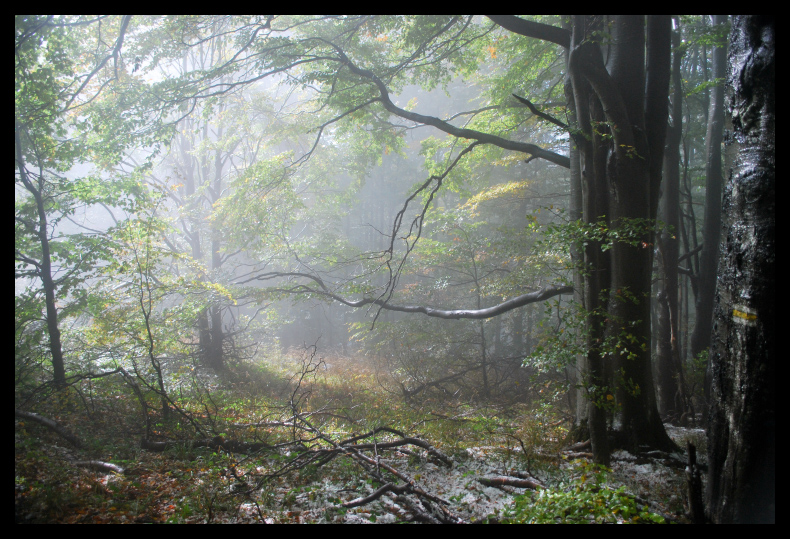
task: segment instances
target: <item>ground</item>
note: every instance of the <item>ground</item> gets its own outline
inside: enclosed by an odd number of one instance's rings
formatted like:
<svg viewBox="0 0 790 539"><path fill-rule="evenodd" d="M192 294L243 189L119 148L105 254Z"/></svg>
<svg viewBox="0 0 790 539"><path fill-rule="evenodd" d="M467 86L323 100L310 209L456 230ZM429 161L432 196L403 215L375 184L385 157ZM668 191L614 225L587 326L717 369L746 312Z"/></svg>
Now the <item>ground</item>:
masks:
<svg viewBox="0 0 790 539"><path fill-rule="evenodd" d="M162 452L144 451L130 436L134 400L122 394L104 397L105 414L93 414L87 428L77 404L61 403L63 414L51 416L88 442L78 450L55 433L30 421L15 420L15 522L102 523L202 523L206 522L263 523L382 523L419 521L440 514L466 522L553 522L639 522L662 518L672 522L687 522L685 455L632 455L623 451L614 452L610 471L597 468L581 453L564 453L560 439L565 426L554 417L534 413L526 405L509 409L467 404L450 410L430 401L410 407L392 397L356 386L360 399L342 404L344 410L357 410L365 419L353 424L332 417L322 421L310 415L327 439L338 441L376 426L393 425L409 437L418 437L435 447L437 454L412 444L384 450L366 449L365 454L402 474L400 480L385 472L386 479L402 486L406 477L435 500L446 502L444 513L426 505L443 505L410 494L407 501L388 494L357 507L344 507L348 502L369 496L381 486L354 458L340 454L326 464L304 464L303 447L286 446L250 455L206 447L173 446ZM212 422L223 419L228 438L242 439L253 436L273 442L293 434L288 428L269 426L263 435L248 424L262 419L266 405L238 389L209 415ZM526 477L544 488L534 489L483 486L480 478ZM689 439L704 449L704 431L667 426L669 434L682 448ZM90 470L75 463L95 458L124 468L121 474ZM344 384L361 384L366 377L358 373L340 376ZM391 432L382 432L368 440L379 443L400 438ZM318 389L303 401L305 406L321 406ZM440 453L450 458L451 467L435 457ZM285 465L294 468L286 473L278 473ZM246 425L231 432L232 425ZM179 436L170 430L170 440ZM316 441L305 447L318 448Z"/></svg>

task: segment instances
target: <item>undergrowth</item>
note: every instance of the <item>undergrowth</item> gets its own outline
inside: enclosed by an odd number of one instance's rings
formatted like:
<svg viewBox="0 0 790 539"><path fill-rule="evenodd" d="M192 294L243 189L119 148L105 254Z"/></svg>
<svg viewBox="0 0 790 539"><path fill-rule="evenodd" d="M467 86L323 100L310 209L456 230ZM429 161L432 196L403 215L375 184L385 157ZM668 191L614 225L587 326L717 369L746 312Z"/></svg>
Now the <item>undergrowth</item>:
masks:
<svg viewBox="0 0 790 539"><path fill-rule="evenodd" d="M642 505L638 504L634 497L625 492L625 487L614 488L606 484L610 472L607 468L584 461L577 461L571 469L569 479L561 481L554 486L529 494L515 496L512 505L505 511L502 522L509 523L541 524L632 523L666 523L665 518L648 510Z"/></svg>
<svg viewBox="0 0 790 539"><path fill-rule="evenodd" d="M232 372L211 379L211 390L198 384L180 386L174 400L195 424L176 413L165 419L154 406L148 411L152 440L185 440L157 453L140 449L140 439L147 435L138 397L118 376L80 382L37 404L36 412L52 418L86 442L80 450L72 447L51 431L35 423L17 419L15 433L15 518L17 522L152 522L392 522L412 520L408 512L382 500L350 509L341 505L383 486L351 459L341 456L325 463L318 462L288 470L306 448L329 447L325 440L310 439L287 424L297 404L329 439L340 440L384 426L424 440L455 461L451 471L436 465L425 451L393 453L391 463L446 499L469 521L534 522L659 522L621 488L605 482L612 478L605 471L580 463L570 467L556 456L568 426L565 415L551 407L460 402L428 396L408 402L367 362L345 357L333 357L309 363L318 367L300 383L294 375L306 366L307 356L296 354L263 363L238 365ZM520 470L545 482L546 488L523 496L480 485L476 479L485 473L505 474ZM266 444L271 450L247 454L190 445L187 441L197 437L195 423L209 436ZM95 459L124 467L123 474L94 471L73 463Z"/></svg>

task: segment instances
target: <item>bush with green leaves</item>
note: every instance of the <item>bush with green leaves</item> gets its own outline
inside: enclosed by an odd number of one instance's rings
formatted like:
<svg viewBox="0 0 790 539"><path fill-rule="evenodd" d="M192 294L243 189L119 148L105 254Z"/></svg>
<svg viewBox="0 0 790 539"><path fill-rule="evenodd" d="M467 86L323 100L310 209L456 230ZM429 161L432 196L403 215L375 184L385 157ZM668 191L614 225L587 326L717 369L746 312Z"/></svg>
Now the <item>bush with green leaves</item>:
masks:
<svg viewBox="0 0 790 539"><path fill-rule="evenodd" d="M536 492L515 497L512 505L504 511L502 521L508 523L528 523L532 524L565 523L666 523L662 516L650 512L624 491L624 487L613 489L604 484L609 471L606 467L584 462L575 467L570 480L561 482L554 487L545 488Z"/></svg>

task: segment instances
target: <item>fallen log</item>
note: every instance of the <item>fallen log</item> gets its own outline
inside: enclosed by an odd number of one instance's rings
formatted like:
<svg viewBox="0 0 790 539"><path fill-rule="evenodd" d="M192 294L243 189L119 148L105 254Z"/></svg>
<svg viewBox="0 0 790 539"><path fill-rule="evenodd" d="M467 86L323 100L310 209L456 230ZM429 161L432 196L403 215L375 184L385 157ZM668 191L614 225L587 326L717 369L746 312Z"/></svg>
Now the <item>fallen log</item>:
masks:
<svg viewBox="0 0 790 539"><path fill-rule="evenodd" d="M479 478L477 481L484 485L494 487L509 486L521 488L538 489L544 488L543 486L533 480L504 476L497 476L499 477L487 478Z"/></svg>
<svg viewBox="0 0 790 539"><path fill-rule="evenodd" d="M566 448L564 451L575 452L580 451L584 449L589 449L591 446L591 440L588 440L574 444Z"/></svg>
<svg viewBox="0 0 790 539"><path fill-rule="evenodd" d="M109 463L101 461L91 460L86 461L76 461L70 462L76 466L83 467L99 471L105 472L109 472L119 474L123 474L124 470L122 467Z"/></svg>
<svg viewBox="0 0 790 539"><path fill-rule="evenodd" d="M35 413L15 409L15 416L21 418L36 422L52 430L65 439L77 448L82 448L82 443L79 438L58 423L58 422Z"/></svg>
<svg viewBox="0 0 790 539"><path fill-rule="evenodd" d="M567 452L562 452L562 456L573 459L583 458L588 459L593 459L593 454L589 452L577 452L565 451Z"/></svg>

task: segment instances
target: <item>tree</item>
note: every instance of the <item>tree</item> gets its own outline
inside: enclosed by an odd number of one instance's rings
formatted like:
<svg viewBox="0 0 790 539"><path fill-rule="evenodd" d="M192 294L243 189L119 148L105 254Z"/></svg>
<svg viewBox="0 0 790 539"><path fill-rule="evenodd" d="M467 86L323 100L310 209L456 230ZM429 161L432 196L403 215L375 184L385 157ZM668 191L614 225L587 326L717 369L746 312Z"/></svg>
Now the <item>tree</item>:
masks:
<svg viewBox="0 0 790 539"><path fill-rule="evenodd" d="M703 230L703 239L698 278L698 291L696 305L696 323L690 339L692 357L709 348L712 323L712 314L717 272L721 219L722 159L721 150L724 127L724 89L722 84L726 66L726 43L721 43L713 48L712 76L714 82L706 135L706 184L705 207ZM713 18L714 26L724 27L727 21L727 16L718 15Z"/></svg>
<svg viewBox="0 0 790 539"><path fill-rule="evenodd" d="M728 105L732 118L732 135L729 141L730 166L724 194L724 221L710 358L711 378L711 403L708 428L708 478L706 494L709 517L716 523L775 521L775 420L775 299L775 21L773 16L734 16L732 25L727 77Z"/></svg>
<svg viewBox="0 0 790 539"><path fill-rule="evenodd" d="M662 280L659 284L658 301L657 353L658 389L659 411L665 416L681 419L687 407L686 390L680 354L680 337L678 285L680 211L680 157L679 148L683 132L682 111L683 104L681 62L686 48L680 44L680 31L672 31L673 47L671 124L668 128L664 166L663 200L662 217L667 228L657 238L660 256Z"/></svg>
<svg viewBox="0 0 790 539"><path fill-rule="evenodd" d="M667 120L667 100L670 66L670 19L662 17L621 16L611 20L611 35L600 17L573 17L569 60L569 73L579 134L573 140L579 146L584 221L591 226L604 217L611 230L644 227L636 241L615 241L610 251L603 252L600 242L588 241L585 251L585 308L591 314L588 323L588 383L591 388L589 420L595 460L608 464L604 403L609 399L608 384L615 384L625 446L635 448L641 445L668 448L673 446L658 415L650 365L650 296L653 235L650 227L656 218ZM604 65L602 50L603 42L610 48L608 64ZM603 345L616 340L615 350Z"/></svg>
<svg viewBox="0 0 790 539"><path fill-rule="evenodd" d="M74 166L87 159L85 140L72 136L74 128L67 121L86 101L94 99L105 85L97 85L96 78L113 79L100 71L114 58L116 75L119 57L130 18L126 16L113 22L113 33L118 35L108 48L102 38L86 66L77 60L84 45L81 40L91 37L88 31L72 30L71 26L90 26L95 21L76 19L57 20L53 17L17 16L15 28L15 161L16 175L15 248L16 276L40 280L45 297L45 317L55 384L65 384L65 366L58 317L57 299L65 300L69 290L86 277L91 264L96 258L97 242L84 242L79 251L74 253L76 235L70 241L58 236L57 225L61 220L69 218L81 204L118 198L96 188L95 178L73 178L68 174Z"/></svg>

